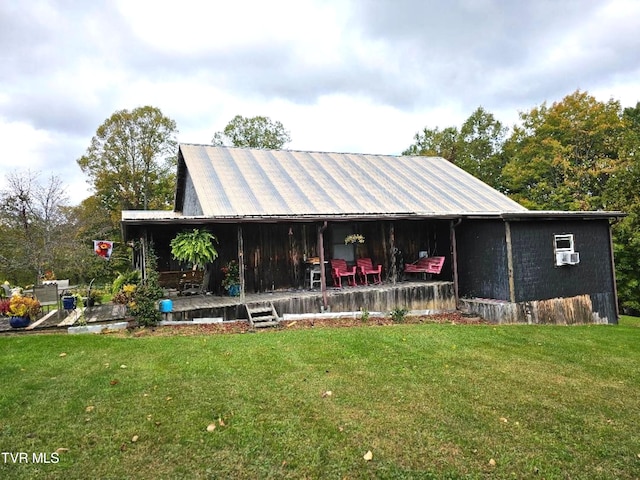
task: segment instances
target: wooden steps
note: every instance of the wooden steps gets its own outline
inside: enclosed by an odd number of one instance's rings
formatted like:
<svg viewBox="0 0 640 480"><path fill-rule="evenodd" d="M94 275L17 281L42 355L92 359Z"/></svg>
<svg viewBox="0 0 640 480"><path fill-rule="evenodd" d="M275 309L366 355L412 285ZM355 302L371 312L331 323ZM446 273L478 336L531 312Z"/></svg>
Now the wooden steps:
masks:
<svg viewBox="0 0 640 480"><path fill-rule="evenodd" d="M280 320L281 320L272 302L268 304L252 306L246 305L248 317L251 328L263 328L279 326Z"/></svg>
<svg viewBox="0 0 640 480"><path fill-rule="evenodd" d="M56 309L52 310L44 316L42 318L26 327L25 330L32 330L39 326L54 316L58 315L58 311L59 310Z"/></svg>
<svg viewBox="0 0 640 480"><path fill-rule="evenodd" d="M82 315L84 311L84 308L80 309L76 308L77 309L72 310L62 322L58 323L57 327L65 327L72 326L79 320Z"/></svg>

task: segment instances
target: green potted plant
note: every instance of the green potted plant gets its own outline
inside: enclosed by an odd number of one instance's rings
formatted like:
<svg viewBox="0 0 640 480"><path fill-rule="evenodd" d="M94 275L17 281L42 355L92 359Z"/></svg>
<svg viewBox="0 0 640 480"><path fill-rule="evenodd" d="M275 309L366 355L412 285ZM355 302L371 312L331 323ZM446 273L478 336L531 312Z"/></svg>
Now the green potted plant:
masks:
<svg viewBox="0 0 640 480"><path fill-rule="evenodd" d="M218 257L218 253L213 244L217 239L213 234L204 230L194 229L190 232L180 232L170 243L172 256L179 261L184 261L192 264L194 270L200 268L204 268L205 264L213 261Z"/></svg>
<svg viewBox="0 0 640 480"><path fill-rule="evenodd" d="M41 309L40 302L34 298L21 295L13 295L10 300L7 314L11 317L10 324L14 328L23 328L29 325L37 316Z"/></svg>
<svg viewBox="0 0 640 480"><path fill-rule="evenodd" d="M92 307L96 305L100 305L102 302L102 295L103 293L101 289L93 288L88 291L90 292L89 293L87 299L87 305L88 307Z"/></svg>
<svg viewBox="0 0 640 480"><path fill-rule="evenodd" d="M227 263L221 270L224 276L222 283L222 285L227 291L230 296L238 296L240 293L240 283L239 266L236 260L232 260Z"/></svg>
<svg viewBox="0 0 640 480"><path fill-rule="evenodd" d="M170 243L172 257L177 260L190 263L194 271L199 270L203 270L203 283L198 288L208 284L208 272L206 268L206 264L212 262L219 256L214 244L218 242L216 236L206 230L194 229L191 231L180 232Z"/></svg>

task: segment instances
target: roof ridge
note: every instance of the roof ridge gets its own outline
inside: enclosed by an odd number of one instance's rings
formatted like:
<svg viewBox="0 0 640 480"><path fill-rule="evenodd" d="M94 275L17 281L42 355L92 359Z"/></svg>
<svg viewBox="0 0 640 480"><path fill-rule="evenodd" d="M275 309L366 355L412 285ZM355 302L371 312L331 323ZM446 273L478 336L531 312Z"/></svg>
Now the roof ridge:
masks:
<svg viewBox="0 0 640 480"><path fill-rule="evenodd" d="M179 142L178 146L186 145L198 147L223 148L231 150L269 151L274 152L308 153L326 154L347 155L372 156L400 158L441 158L447 161L444 157L438 156L412 155L406 155L375 153L349 152L329 151L313 150L291 149L282 148L282 149L259 148L249 147L241 147L189 142Z"/></svg>

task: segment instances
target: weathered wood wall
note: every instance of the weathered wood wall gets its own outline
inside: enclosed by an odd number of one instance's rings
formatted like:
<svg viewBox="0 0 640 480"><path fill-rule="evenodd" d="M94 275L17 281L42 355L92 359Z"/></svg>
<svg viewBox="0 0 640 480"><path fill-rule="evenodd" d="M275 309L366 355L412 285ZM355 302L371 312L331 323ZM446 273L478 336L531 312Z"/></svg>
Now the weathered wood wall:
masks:
<svg viewBox="0 0 640 480"><path fill-rule="evenodd" d="M569 298L587 294L591 299L591 307L600 317L617 320L615 290L611 252L608 219L590 220L540 219L509 222L508 232L505 222L496 220L466 220L456 230L458 255L459 295L463 298L486 298L519 303L560 298ZM580 252L580 263L574 266L555 266L554 235L573 234L575 251ZM510 238L512 271L510 279L507 234Z"/></svg>
<svg viewBox="0 0 640 480"><path fill-rule="evenodd" d="M523 302L511 302L487 299L460 299L461 308L488 321L496 323L561 324L565 325L598 323L617 323L617 317L602 316L597 312L589 295L581 295L572 297Z"/></svg>
<svg viewBox="0 0 640 480"><path fill-rule="evenodd" d="M396 308L405 308L409 310L452 311L456 308L452 282L439 281L441 282L404 282L394 285L371 286L367 287L347 288L340 290L329 290L328 295L329 311L334 312L357 312L365 309L371 312L388 312ZM306 292L277 292L273 294L258 294L248 295L244 303L238 297L202 297L194 300L196 304L188 308L180 308L179 300L175 300L173 319L185 319L209 317L221 317L225 320L247 319L245 303L250 306L273 302L279 315L290 314L319 313L322 311L323 299L320 291Z"/></svg>
<svg viewBox="0 0 640 480"><path fill-rule="evenodd" d="M488 220L484 221L463 221L456 229L456 235L458 255L459 293L461 297L475 298L473 297L488 298L500 300L509 300L509 287L507 253L504 222L500 220Z"/></svg>

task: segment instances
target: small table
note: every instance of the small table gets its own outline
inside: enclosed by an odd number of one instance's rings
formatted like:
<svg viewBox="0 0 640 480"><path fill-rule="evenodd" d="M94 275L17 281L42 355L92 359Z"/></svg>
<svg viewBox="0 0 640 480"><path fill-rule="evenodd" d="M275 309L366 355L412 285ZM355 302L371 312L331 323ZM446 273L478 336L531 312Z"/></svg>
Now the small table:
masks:
<svg viewBox="0 0 640 480"><path fill-rule="evenodd" d="M317 261L307 261L309 276L309 285L312 290L316 284L321 287L321 269L319 260ZM323 263L328 264L328 260Z"/></svg>

